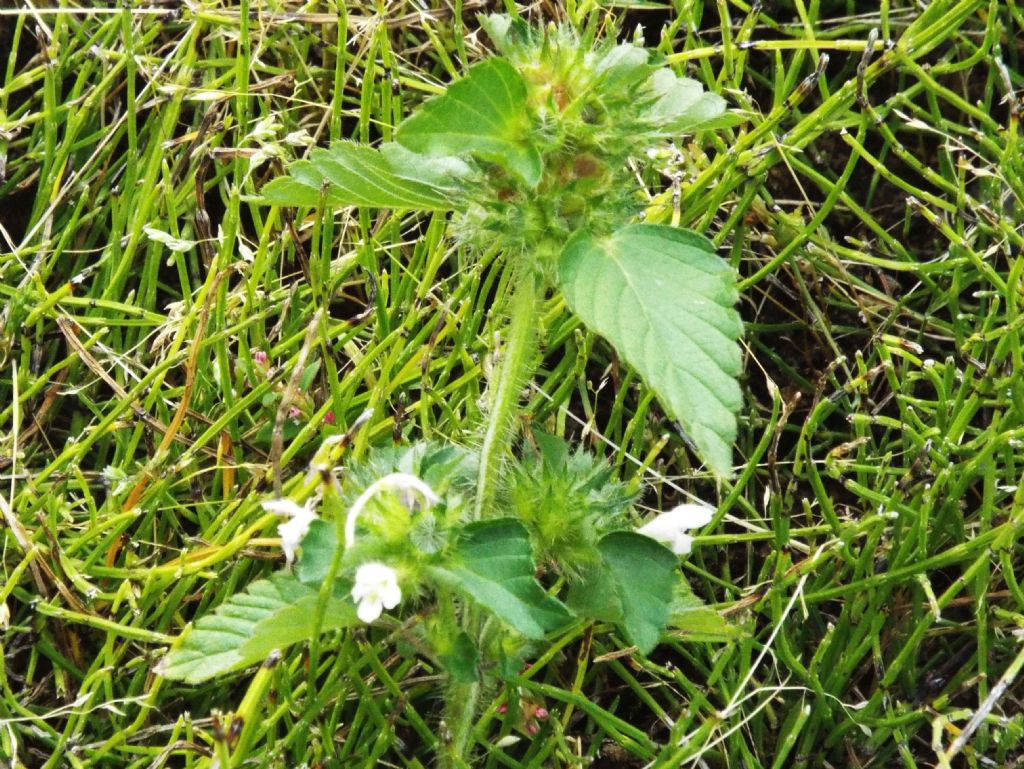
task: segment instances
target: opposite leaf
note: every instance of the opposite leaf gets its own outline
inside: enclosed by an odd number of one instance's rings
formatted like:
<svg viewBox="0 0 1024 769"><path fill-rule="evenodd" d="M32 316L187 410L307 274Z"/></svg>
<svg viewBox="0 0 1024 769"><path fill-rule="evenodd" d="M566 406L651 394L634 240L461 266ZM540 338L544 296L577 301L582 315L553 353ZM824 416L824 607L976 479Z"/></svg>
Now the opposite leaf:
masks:
<svg viewBox="0 0 1024 769"><path fill-rule="evenodd" d="M293 163L289 170L290 175L273 180L262 189L263 198L269 203L283 205L314 206L320 203L322 189L326 183L325 203L330 206L356 205L383 208L426 210L450 210L458 208L460 191L457 179L469 169L456 159L450 159L446 166L438 169L438 159L417 156L399 147L385 145L379 150L340 140L326 149L316 149L310 155L310 159ZM444 184L437 182L443 173L447 180Z"/></svg>
<svg viewBox="0 0 1024 769"><path fill-rule="evenodd" d="M527 43L532 41L537 32L521 18L513 17L503 14L491 14L485 16L481 14L477 17L481 27L485 30L499 52L505 56L513 55L519 52Z"/></svg>
<svg viewBox="0 0 1024 769"><path fill-rule="evenodd" d="M442 649L438 649L438 660L454 681L461 683L472 683L479 680L479 652L472 638L466 632L461 632L453 641Z"/></svg>
<svg viewBox="0 0 1024 769"><path fill-rule="evenodd" d="M739 628L729 622L714 609L703 602L700 598L693 594L685 578L681 577L677 583L672 605L669 626L679 632L687 640L714 643L728 642L737 638L741 635Z"/></svg>
<svg viewBox="0 0 1024 769"><path fill-rule="evenodd" d="M210 614L199 619L191 631L173 647L158 667L158 673L166 678L193 683L198 683L218 675L262 662L273 649L281 649L312 637L318 596L317 589L303 585L291 574L280 573L253 583L243 592L232 597ZM358 624L354 606L347 600L335 598L328 603L320 630L325 631Z"/></svg>
<svg viewBox="0 0 1024 769"><path fill-rule="evenodd" d="M731 475L732 448L737 428L735 415L742 402L737 378L742 366L738 341L742 323L733 305L737 299L732 270L715 255L712 244L697 233L659 225L630 225L601 240L584 231L572 236L560 255L557 276L569 306L590 328L608 339L621 356L643 376L672 416L679 420L714 472L721 477Z"/></svg>
<svg viewBox="0 0 1024 769"><path fill-rule="evenodd" d="M678 579L678 559L668 549L647 537L631 532L614 532L602 538L598 544L603 564L599 567L590 569L582 582L573 585L568 598L569 606L578 614L585 617L614 623L628 641L636 646L641 654L647 654L655 647L670 618L674 590Z"/></svg>
<svg viewBox="0 0 1024 769"><path fill-rule="evenodd" d="M523 524L514 519L504 518L465 525L449 566L431 568L431 575L448 588L465 594L475 602L489 610L500 620L528 638L539 639L568 620L570 616L560 601L548 596L535 578L529 535Z"/></svg>
<svg viewBox="0 0 1024 769"><path fill-rule="evenodd" d="M688 78L678 77L669 69L658 69L650 78L650 90L657 100L643 112L646 121L668 133L684 132L717 127L732 124L731 120L721 121L726 105L724 99L716 94L705 91L699 82Z"/></svg>
<svg viewBox="0 0 1024 769"><path fill-rule="evenodd" d="M317 519L310 522L309 528L301 543L301 551L294 568L295 577L303 584L318 588L327 577L338 545L336 529L334 522Z"/></svg>
<svg viewBox="0 0 1024 769"><path fill-rule="evenodd" d="M531 187L536 185L542 173L542 161L539 153L530 141L531 126L527 108L527 90L522 78L507 61L496 57L473 66L464 78L452 84L445 93L426 102L423 107L400 125L397 134L397 141L414 152L428 155L455 156L473 153L485 159L499 164L521 177Z"/></svg>

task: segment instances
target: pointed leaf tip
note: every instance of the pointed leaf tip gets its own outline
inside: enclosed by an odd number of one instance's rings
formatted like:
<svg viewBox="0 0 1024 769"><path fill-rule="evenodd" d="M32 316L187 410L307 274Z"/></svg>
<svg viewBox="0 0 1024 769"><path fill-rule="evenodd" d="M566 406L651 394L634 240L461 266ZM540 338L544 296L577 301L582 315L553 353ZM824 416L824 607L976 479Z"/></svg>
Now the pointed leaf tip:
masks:
<svg viewBox="0 0 1024 769"><path fill-rule="evenodd" d="M741 355L737 342L741 333L741 320L734 306L737 296L731 269L715 255L713 245L699 234L663 225L630 225L601 240L586 232L577 233L566 245L559 258L558 279L570 308L594 331L608 339L623 358L643 376L672 417L677 418L712 470L721 477L731 476L732 448L737 429L736 416L742 401L737 378L741 370Z"/></svg>
<svg viewBox="0 0 1024 769"><path fill-rule="evenodd" d="M212 613L199 619L191 630L175 644L158 666L158 673L166 678L193 684L264 661L271 652L313 637L318 591L301 583L289 573L278 573L269 578L252 583L246 590L231 597ZM355 607L349 602L334 598L330 601L320 629L326 631L355 624Z"/></svg>
<svg viewBox="0 0 1024 769"><path fill-rule="evenodd" d="M452 210L459 207L462 190L460 179L470 170L456 158L442 159L419 156L395 145L383 145L380 150L340 140L327 148L314 149L309 160L296 161L289 169L289 175L269 182L262 190L263 199L270 204L314 207L320 204L322 195L327 206L343 206L350 205L383 208L421 210Z"/></svg>
<svg viewBox="0 0 1024 769"><path fill-rule="evenodd" d="M463 530L452 562L444 567L433 567L432 574L440 582L462 593L494 614L496 618L531 639L539 639L568 620L570 615L561 602L547 595L535 578L529 534L523 524L515 519L503 518L467 524Z"/></svg>
<svg viewBox="0 0 1024 769"><path fill-rule="evenodd" d="M464 78L452 84L445 93L426 102L421 109L403 122L397 131L397 142L413 151L427 155L457 156L471 153L498 164L521 177L531 188L539 182L542 171L542 159L530 140L531 125L527 109L527 95L525 83L513 66L502 58L494 58L472 66Z"/></svg>

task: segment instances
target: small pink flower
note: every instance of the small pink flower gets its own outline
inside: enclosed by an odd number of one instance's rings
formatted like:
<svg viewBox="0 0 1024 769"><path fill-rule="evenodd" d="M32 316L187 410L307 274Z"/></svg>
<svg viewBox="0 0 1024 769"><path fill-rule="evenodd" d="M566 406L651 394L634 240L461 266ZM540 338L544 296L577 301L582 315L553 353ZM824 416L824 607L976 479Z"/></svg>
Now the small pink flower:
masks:
<svg viewBox="0 0 1024 769"><path fill-rule="evenodd" d="M292 406L289 410L289 417L296 420L300 418L302 414L300 409L296 406Z"/></svg>
<svg viewBox="0 0 1024 769"><path fill-rule="evenodd" d="M549 718L549 712L546 708L542 707L538 707L534 713L535 718L539 720L545 720Z"/></svg>
<svg viewBox="0 0 1024 769"><path fill-rule="evenodd" d="M507 713L508 709L508 705L506 704L502 704L498 707L497 711L499 714L503 714Z"/></svg>
<svg viewBox="0 0 1024 769"><path fill-rule="evenodd" d="M328 425L336 425L336 418L334 412L330 409L325 415L324 419L324 423Z"/></svg>
<svg viewBox="0 0 1024 769"><path fill-rule="evenodd" d="M261 366L265 366L268 362L268 356L266 352L261 350L254 350L253 353L253 359L257 364Z"/></svg>

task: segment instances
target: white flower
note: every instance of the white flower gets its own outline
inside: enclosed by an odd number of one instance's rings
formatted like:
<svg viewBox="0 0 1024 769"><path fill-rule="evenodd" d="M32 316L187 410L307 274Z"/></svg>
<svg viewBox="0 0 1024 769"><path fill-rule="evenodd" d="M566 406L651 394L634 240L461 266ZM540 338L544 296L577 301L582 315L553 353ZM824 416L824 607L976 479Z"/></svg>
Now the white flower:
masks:
<svg viewBox="0 0 1024 769"><path fill-rule="evenodd" d="M647 536L665 545L677 555L685 555L691 552L693 537L686 533L689 530L703 527L713 519L714 509L702 504L687 503L678 506L669 511L659 515L637 530L637 533Z"/></svg>
<svg viewBox="0 0 1024 769"><path fill-rule="evenodd" d="M383 609L392 609L397 606L401 599L401 591L397 581L397 572L387 565L377 562L369 562L360 566L356 572L354 585L350 594L357 605L357 615L362 622L371 623L380 617Z"/></svg>
<svg viewBox="0 0 1024 769"><path fill-rule="evenodd" d="M295 554L302 539L308 532L311 522L317 518L310 506L310 499L302 507L289 499L277 499L268 501L262 503L262 507L268 512L288 517L291 519L278 526L278 532L281 538L281 545L286 557L286 561L289 566L294 560Z"/></svg>

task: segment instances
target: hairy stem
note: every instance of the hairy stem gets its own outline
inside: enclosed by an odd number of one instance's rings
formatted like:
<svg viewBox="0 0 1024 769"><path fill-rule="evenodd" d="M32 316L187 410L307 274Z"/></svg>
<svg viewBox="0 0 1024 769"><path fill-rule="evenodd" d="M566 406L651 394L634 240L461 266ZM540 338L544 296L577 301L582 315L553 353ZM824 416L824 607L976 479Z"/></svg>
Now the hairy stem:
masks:
<svg viewBox="0 0 1024 769"><path fill-rule="evenodd" d="M528 375L536 344L535 340L536 312L539 290L538 279L533 270L528 267L516 271L513 281L513 293L510 305L511 322L508 328L508 339L503 351L499 366L489 388L490 412L482 444L474 514L475 519L481 519L493 504L501 464L510 446L520 392Z"/></svg>
<svg viewBox="0 0 1024 769"><path fill-rule="evenodd" d="M502 462L509 451L520 392L528 376L536 345L535 336L536 314L539 292L539 281L533 270L527 267L513 273L508 336L496 371L488 389L490 411L484 433L479 466L474 518L480 520L493 506ZM467 769L473 725L477 716L481 687L480 682L465 683L450 681L446 697L445 718L449 733L446 746L441 752L441 765L446 769ZM480 644L483 640L484 628L478 612L466 606L463 618L463 629Z"/></svg>
<svg viewBox="0 0 1024 769"><path fill-rule="evenodd" d="M441 766L445 769L466 769L470 766L467 756L472 730L478 709L481 686L480 682L464 683L450 681L448 686L445 707L445 719L450 736L447 746L440 752Z"/></svg>

